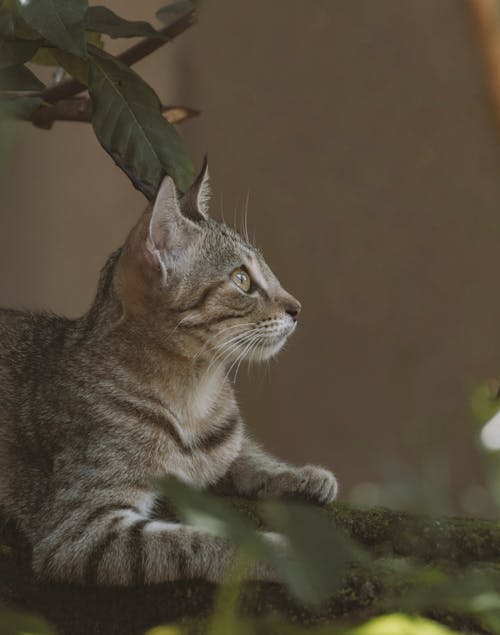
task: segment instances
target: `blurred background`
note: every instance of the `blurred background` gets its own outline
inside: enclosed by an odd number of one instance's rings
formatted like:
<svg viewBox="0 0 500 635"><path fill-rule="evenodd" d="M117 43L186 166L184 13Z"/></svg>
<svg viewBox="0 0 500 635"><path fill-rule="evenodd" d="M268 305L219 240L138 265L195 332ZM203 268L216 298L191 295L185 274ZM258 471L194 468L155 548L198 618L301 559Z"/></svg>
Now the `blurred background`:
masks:
<svg viewBox="0 0 500 635"><path fill-rule="evenodd" d="M248 229L285 287L303 302L299 328L285 352L269 367L240 372L237 389L250 430L274 453L295 463L314 462L330 467L338 474L343 500L454 513L495 514L495 491L490 488L496 458L482 449L470 402L485 379L500 375L500 295L498 291L500 222L500 145L486 58L483 2L371 0L273 0L207 0L201 5L198 25L136 67L166 103L182 103L203 111L179 129L197 166L208 151L214 194L211 214L239 224L248 198ZM48 132L20 123L12 128L1 177L0 250L0 305L50 310L75 317L85 311L92 299L100 266L124 239L146 202L100 147L89 124L58 123ZM129 19L153 19L158 0L129 3L117 0L103 3Z"/></svg>

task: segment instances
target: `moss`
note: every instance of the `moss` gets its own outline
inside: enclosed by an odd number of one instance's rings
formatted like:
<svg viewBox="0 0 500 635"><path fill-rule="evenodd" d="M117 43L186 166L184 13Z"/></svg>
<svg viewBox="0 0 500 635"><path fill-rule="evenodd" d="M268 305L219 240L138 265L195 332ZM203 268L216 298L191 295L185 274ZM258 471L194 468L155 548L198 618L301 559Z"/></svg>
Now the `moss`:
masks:
<svg viewBox="0 0 500 635"><path fill-rule="evenodd" d="M436 577L436 568L458 580L473 568L482 575L500 577L500 527L497 522L478 519L448 518L428 518L381 508L367 509L354 507L344 503L336 503L324 509L334 526L344 532L371 556L350 566L337 592L323 607L302 607L279 585L247 585L244 590L242 604L246 615L264 616L277 613L286 616L287 621L298 624L324 624L341 619L353 622L391 610L408 610L408 599L428 574ZM162 622L171 622L186 618L204 618L212 611L215 587L202 581L189 581L131 589L84 588L60 585L38 585L33 580L27 562L28 548L17 533L10 528L0 536L0 542L9 547L0 551L0 601L39 612L56 625L61 633L70 632L75 635L93 632L132 634ZM473 625L477 632L486 632L473 616L462 614L456 607L449 610L437 606L432 614L444 623L468 630ZM232 499L232 505L258 527L264 526L257 504L248 500Z"/></svg>

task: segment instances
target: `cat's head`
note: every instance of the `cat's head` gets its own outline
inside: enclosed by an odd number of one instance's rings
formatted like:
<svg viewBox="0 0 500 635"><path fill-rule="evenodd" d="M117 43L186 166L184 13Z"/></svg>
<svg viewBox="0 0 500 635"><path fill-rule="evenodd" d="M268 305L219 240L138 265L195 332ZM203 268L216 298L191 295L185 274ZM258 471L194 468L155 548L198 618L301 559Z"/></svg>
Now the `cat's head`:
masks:
<svg viewBox="0 0 500 635"><path fill-rule="evenodd" d="M221 363L231 363L237 359L260 360L274 356L295 329L300 309L300 303L284 290L259 251L235 230L210 218L208 214L210 195L208 171L205 164L193 187L180 199L171 178L165 176L154 203L144 214L127 239L122 252L115 282L125 313L133 319L146 320L157 338L169 338L186 346L191 354L220 359Z"/></svg>

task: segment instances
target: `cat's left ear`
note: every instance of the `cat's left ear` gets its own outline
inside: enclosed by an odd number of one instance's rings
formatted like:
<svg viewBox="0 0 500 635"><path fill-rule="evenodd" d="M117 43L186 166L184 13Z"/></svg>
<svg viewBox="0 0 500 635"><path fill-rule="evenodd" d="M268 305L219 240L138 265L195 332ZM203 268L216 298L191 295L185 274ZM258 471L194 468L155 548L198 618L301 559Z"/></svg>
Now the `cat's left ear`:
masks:
<svg viewBox="0 0 500 635"><path fill-rule="evenodd" d="M195 222L199 222L208 218L208 214L211 197L210 179L209 177L207 156L205 155L203 164L201 170L193 184L190 188L184 195L181 200L181 207L183 215Z"/></svg>
<svg viewBox="0 0 500 635"><path fill-rule="evenodd" d="M172 178L165 176L161 184L150 215L147 239L147 250L154 261L165 273L167 265L167 260L175 261L200 232L200 228L193 222L182 214L176 188Z"/></svg>

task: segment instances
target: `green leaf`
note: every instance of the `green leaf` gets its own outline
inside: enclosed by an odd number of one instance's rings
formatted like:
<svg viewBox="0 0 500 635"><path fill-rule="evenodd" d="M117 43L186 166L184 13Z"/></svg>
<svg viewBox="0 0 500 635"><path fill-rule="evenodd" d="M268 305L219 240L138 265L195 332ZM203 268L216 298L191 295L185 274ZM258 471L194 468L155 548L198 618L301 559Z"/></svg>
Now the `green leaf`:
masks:
<svg viewBox="0 0 500 635"><path fill-rule="evenodd" d="M46 621L40 618L24 612L7 609L0 609L0 632L4 635L17 635L21 634L30 635L55 635L55 631L50 627Z"/></svg>
<svg viewBox="0 0 500 635"><path fill-rule="evenodd" d="M186 191L193 180L194 170L176 130L162 117L159 99L152 89L133 71L116 59L95 47L91 47L91 58L89 78L89 91L93 104L93 114L92 123L97 137L104 148L127 174L135 186L149 198L153 198L165 173L171 176L181 192Z"/></svg>
<svg viewBox="0 0 500 635"><path fill-rule="evenodd" d="M270 502L263 505L265 518L273 528L286 537L291 548L292 556L276 563L282 572L291 589L300 600L307 603L315 603L324 601L337 589L341 581L348 562L357 556L353 547L344 536L333 527L331 522L321 510L296 504L286 503Z"/></svg>
<svg viewBox="0 0 500 635"><path fill-rule="evenodd" d="M399 613L395 613L374 618L370 620L360 627L356 627L347 631L344 635L458 635L458 632L434 621L422 617L406 615Z"/></svg>
<svg viewBox="0 0 500 635"><path fill-rule="evenodd" d="M276 547L266 540L261 532L257 531L251 523L220 498L194 488L174 478L167 478L160 481L160 490L174 506L178 514L185 522L202 530L229 539L240 548L240 553L244 554L245 558L258 559L279 567L281 563L281 555Z"/></svg>
<svg viewBox="0 0 500 635"><path fill-rule="evenodd" d="M9 39L15 37L15 20L14 16L11 11L10 12L3 2L0 2L0 38Z"/></svg>
<svg viewBox="0 0 500 635"><path fill-rule="evenodd" d="M38 49L40 45L40 41L26 40L15 40L11 41L3 39L0 39L0 69L6 68L10 66L18 65L30 60Z"/></svg>
<svg viewBox="0 0 500 635"><path fill-rule="evenodd" d="M84 20L88 5L87 0L17 0L17 9L22 17L30 27L34 29L50 42L63 49L80 57L86 57L86 47L84 31Z"/></svg>
<svg viewBox="0 0 500 635"><path fill-rule="evenodd" d="M40 34L28 26L26 22L21 17L16 7L17 0L0 0L0 36L7 39L40 40Z"/></svg>
<svg viewBox="0 0 500 635"><path fill-rule="evenodd" d="M89 63L88 60L82 59L66 51L54 49L52 53L57 65L62 67L74 78L86 85L88 84Z"/></svg>
<svg viewBox="0 0 500 635"><path fill-rule="evenodd" d="M57 49L44 47L40 47L30 61L34 64L45 66L58 66L58 63L54 56L54 51Z"/></svg>
<svg viewBox="0 0 500 635"><path fill-rule="evenodd" d="M44 47L40 47L31 60L32 63L44 66L61 66L74 77L86 85L88 82L88 71L89 65L88 60L78 57L60 49ZM103 45L101 34L92 32L85 32L86 41L90 44L102 49Z"/></svg>
<svg viewBox="0 0 500 635"><path fill-rule="evenodd" d="M39 91L44 89L45 86L25 65L9 67L0 71L0 90L19 91Z"/></svg>
<svg viewBox="0 0 500 635"><path fill-rule="evenodd" d="M252 525L220 498L194 488L174 478L168 478L161 481L160 488L162 492L174 506L181 517L187 522L208 532L228 538L239 544L254 543L256 532Z"/></svg>
<svg viewBox="0 0 500 635"><path fill-rule="evenodd" d="M85 36L87 43L91 44L101 49L104 49L104 44L102 34L97 32L90 31L86 31Z"/></svg>
<svg viewBox="0 0 500 635"><path fill-rule="evenodd" d="M500 409L500 382L497 380L490 380L479 385L474 389L470 397L470 406L473 417L476 422L482 425L491 419Z"/></svg>
<svg viewBox="0 0 500 635"><path fill-rule="evenodd" d="M18 97L10 99L2 98L0 97L0 112L3 118L20 118L22 119L28 117L44 102L40 97Z"/></svg>
<svg viewBox="0 0 500 635"><path fill-rule="evenodd" d="M119 16L105 6L91 6L88 10L85 26L87 30L106 34L114 38L142 37L157 36L157 31L148 23L144 21L129 21Z"/></svg>
<svg viewBox="0 0 500 635"><path fill-rule="evenodd" d="M194 9L195 9L195 2L192 0L178 0L162 7L156 11L156 17L165 24L168 24L174 20Z"/></svg>

